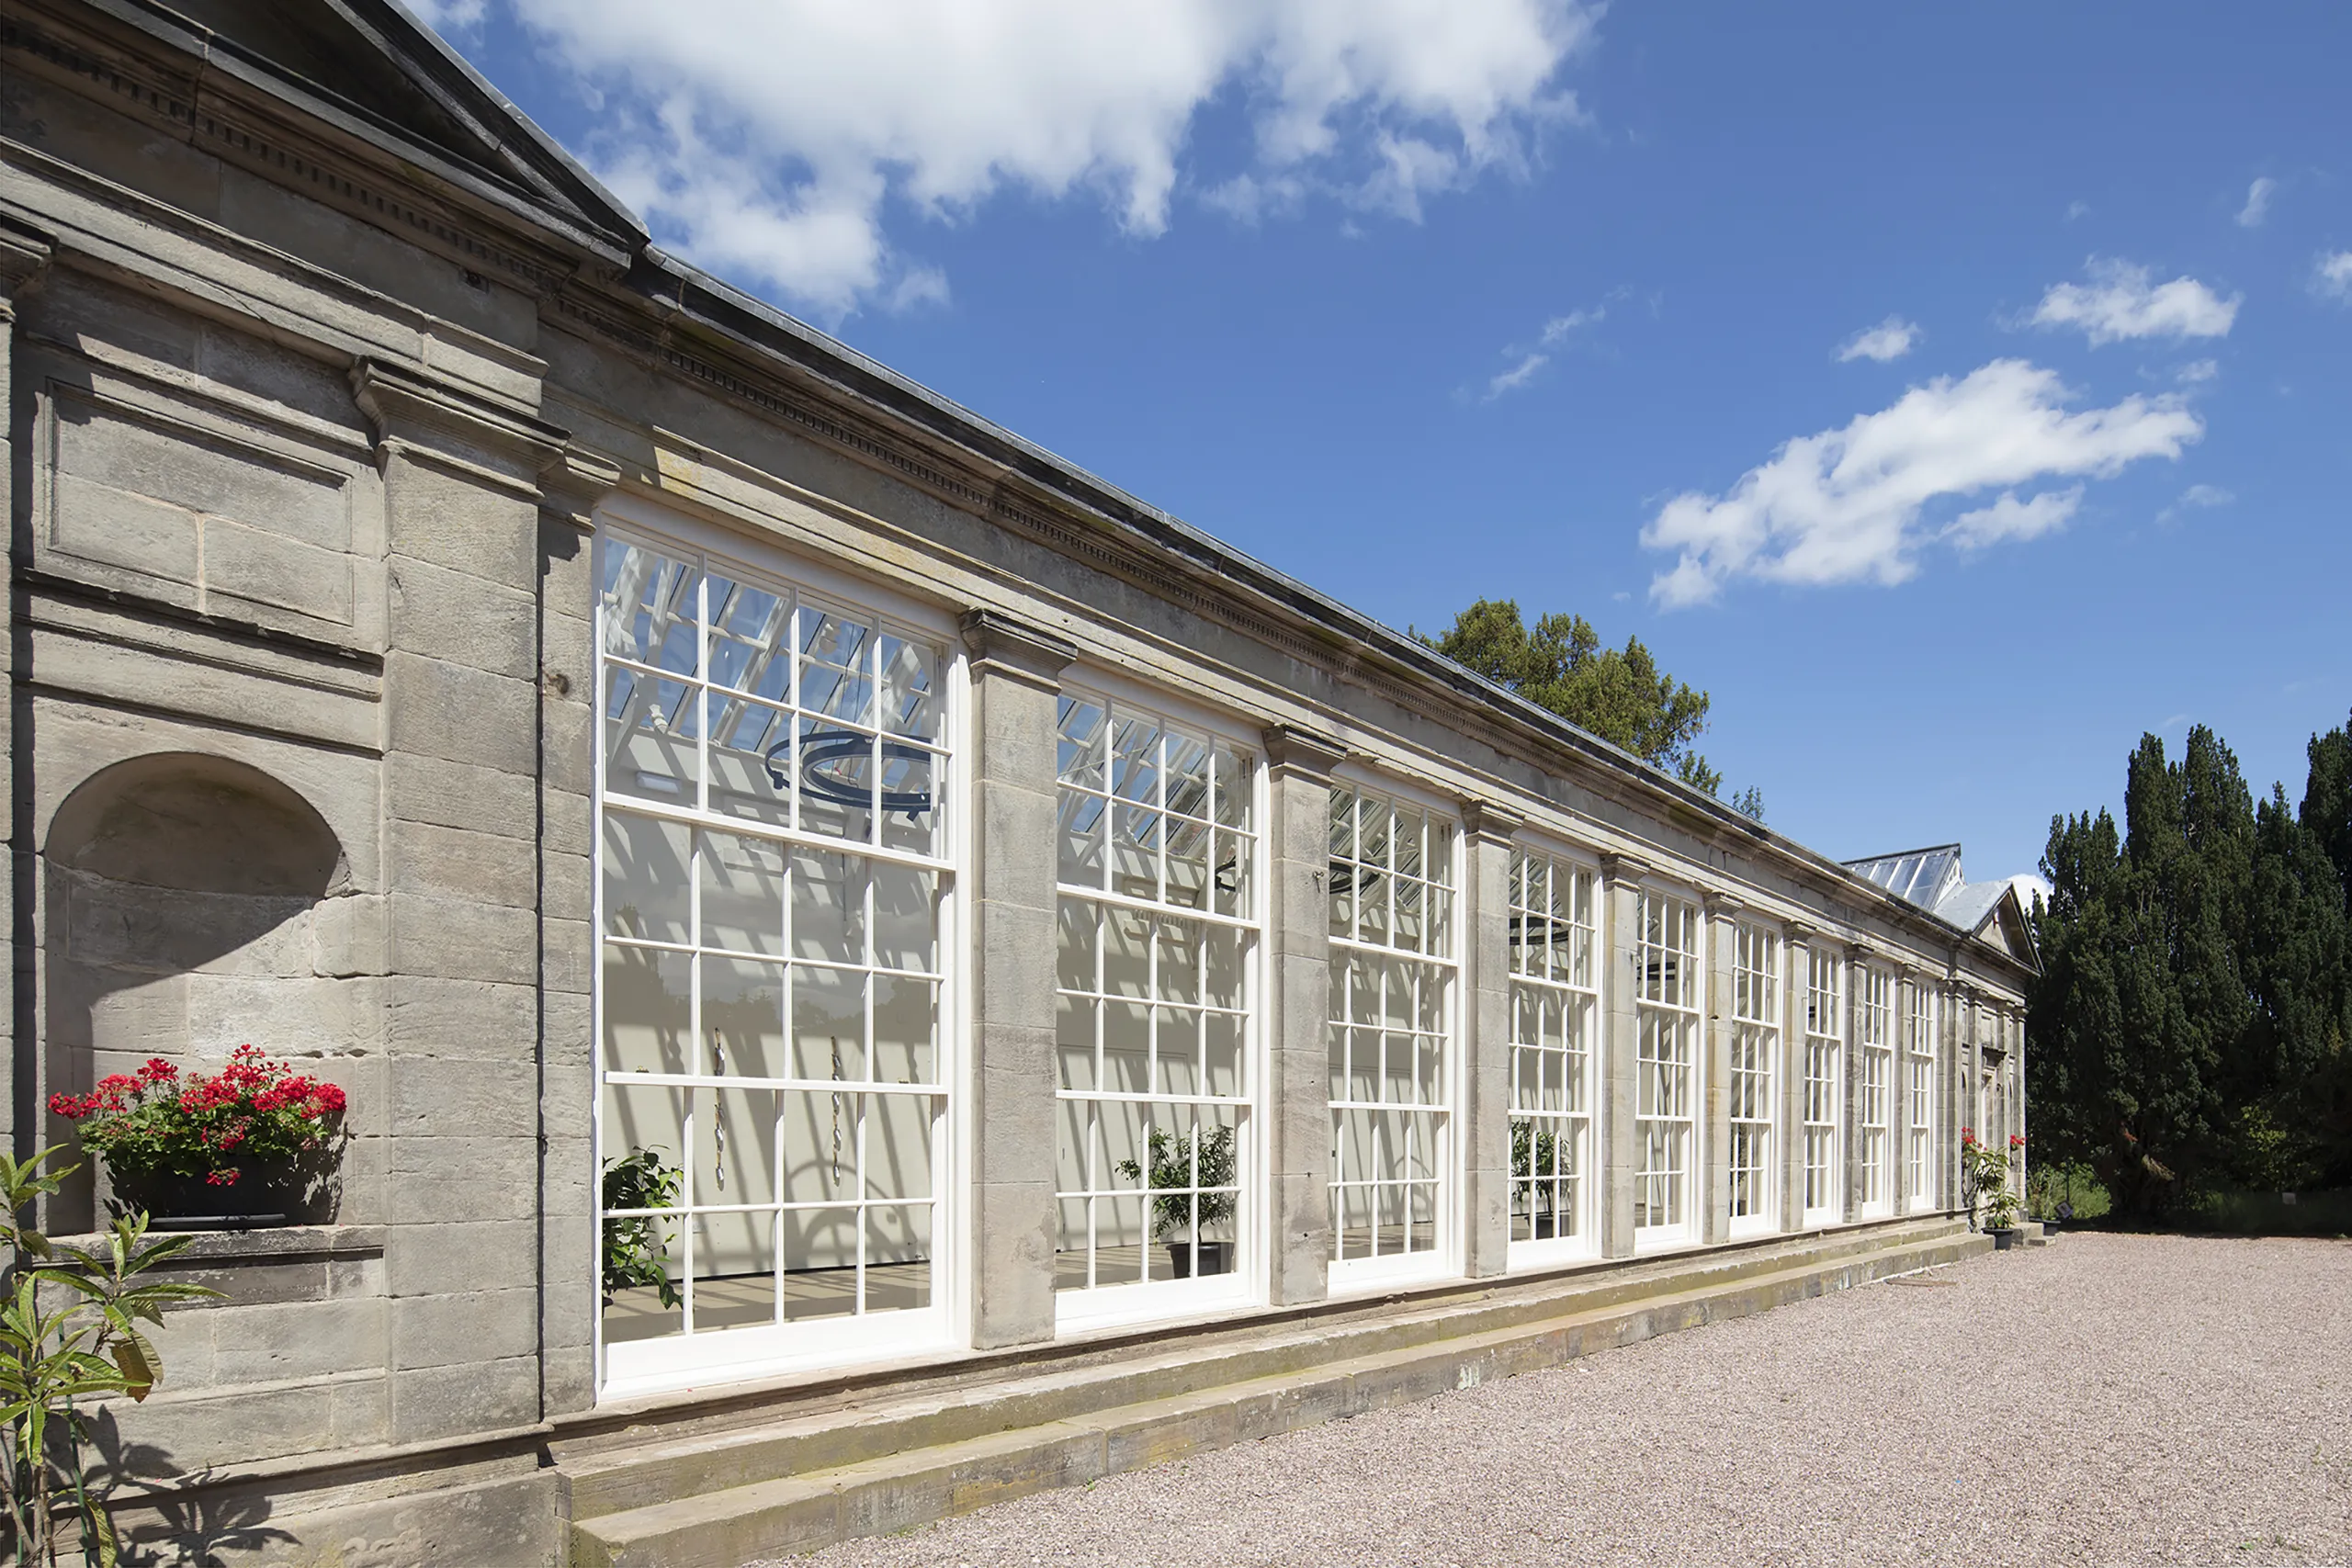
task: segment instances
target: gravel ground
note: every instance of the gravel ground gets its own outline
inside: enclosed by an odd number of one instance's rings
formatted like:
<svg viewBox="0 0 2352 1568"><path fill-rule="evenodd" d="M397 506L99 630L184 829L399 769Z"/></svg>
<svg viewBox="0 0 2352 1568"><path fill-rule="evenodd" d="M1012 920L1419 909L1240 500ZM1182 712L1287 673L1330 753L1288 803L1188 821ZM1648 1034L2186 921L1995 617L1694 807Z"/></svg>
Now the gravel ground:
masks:
<svg viewBox="0 0 2352 1568"><path fill-rule="evenodd" d="M892 1537L844 1543L804 1561L822 1568L1024 1564L1237 1568L1242 1565L1737 1564L2352 1564L2352 1243L2075 1235L2049 1247L1982 1257L1905 1284L1871 1286L1609 1352L1561 1368L1013 1503Z"/></svg>

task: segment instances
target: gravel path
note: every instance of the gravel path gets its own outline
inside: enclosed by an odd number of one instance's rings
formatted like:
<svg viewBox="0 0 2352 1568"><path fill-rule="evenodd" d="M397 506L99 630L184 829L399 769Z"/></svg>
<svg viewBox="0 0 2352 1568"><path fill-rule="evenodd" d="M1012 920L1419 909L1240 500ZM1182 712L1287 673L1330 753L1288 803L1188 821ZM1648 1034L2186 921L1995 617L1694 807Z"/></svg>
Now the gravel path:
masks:
<svg viewBox="0 0 2352 1568"><path fill-rule="evenodd" d="M2047 1248L1985 1256L1923 1278L1943 1283L1867 1287L1592 1357L1563 1368L1001 1506L893 1537L845 1543L803 1561L822 1568L1102 1564L1131 1568L1368 1564L1410 1568L1613 1564L2352 1564L2352 1243L2075 1235Z"/></svg>

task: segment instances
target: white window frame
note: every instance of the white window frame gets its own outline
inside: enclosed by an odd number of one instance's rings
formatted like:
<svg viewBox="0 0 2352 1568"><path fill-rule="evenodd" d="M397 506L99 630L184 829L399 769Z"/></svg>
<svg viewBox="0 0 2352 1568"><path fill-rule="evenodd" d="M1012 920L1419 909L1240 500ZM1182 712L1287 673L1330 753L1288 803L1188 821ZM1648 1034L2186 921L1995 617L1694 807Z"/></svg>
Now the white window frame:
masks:
<svg viewBox="0 0 2352 1568"><path fill-rule="evenodd" d="M1240 1064L1244 1092L1235 1096L1074 1091L1057 1084L1057 1169L1061 1119L1074 1103L1123 1100L1157 1106L1222 1108L1234 1111L1238 1190L1234 1195L1234 1269L1221 1275L1157 1279L1055 1291L1057 1330L1067 1333L1204 1314L1262 1302L1265 1290L1262 1236L1266 1205L1262 974L1264 948L1266 770L1255 749L1239 740L1237 727L1216 723L1181 701L1123 680L1091 673L1063 681L1059 696L1101 706L1107 746L1122 716L1147 717L1161 726L1161 761L1170 726L1249 763L1246 886L1250 908L1242 914L1180 906L1129 893L1057 881L1057 942L1063 903L1088 904L1100 920L1121 913L1220 928L1242 933ZM1166 769L1161 766L1154 788L1157 807L1166 808ZM1110 1192L1092 1190L1078 1194L1057 1191L1057 1203L1076 1198L1100 1200ZM1066 789L1057 767L1057 811ZM1098 935L1097 964L1108 961ZM1156 971L1159 954L1155 942L1150 961ZM1123 999L1159 1002L1157 996ZM1090 1233L1090 1269L1095 1267Z"/></svg>
<svg viewBox="0 0 2352 1568"><path fill-rule="evenodd" d="M1729 1036L1726 1170L1728 1233L1735 1239L1777 1232L1781 1225L1783 1178L1780 1134L1785 1003L1783 993L1786 946L1778 931L1768 926L1742 920L1735 923Z"/></svg>
<svg viewBox="0 0 2352 1568"><path fill-rule="evenodd" d="M601 506L587 615L594 633L592 818L592 1169L600 1173L607 1155L605 955L608 946L652 947L699 955L701 944L650 943L611 936L605 904L605 816L608 804L631 815L705 830L926 870L938 876L934 1083L910 1089L865 1086L861 1092L914 1094L934 1100L927 1306L699 1331L693 1329L695 1214L787 1208L778 1193L758 1205L698 1203L694 1167L694 1111L688 1112L681 1208L684 1265L684 1332L608 1345L597 1294L589 1296L597 1401L608 1402L683 1389L955 1349L970 1303L962 1267L960 1182L967 1098L960 1089L967 1018L960 971L962 875L972 794L960 760L968 756L969 671L952 619L865 581L628 498ZM934 789L941 827L930 855L708 811L699 799L711 776L707 718L696 721L697 798L693 804L608 791L605 723L609 664L602 620L602 558L616 546L635 546L703 564L697 596L707 596L710 571L859 615L877 629L922 639L934 649L941 716ZM616 1080L622 1087L836 1092L831 1080L631 1072ZM599 1175L586 1272L589 1291L600 1291L604 1218ZM707 610L697 609L695 673L684 682L700 693L710 673ZM701 985L689 983L692 1034L700 1066L704 1037ZM692 875L687 890L698 926L703 879Z"/></svg>
<svg viewBox="0 0 2352 1568"><path fill-rule="evenodd" d="M1634 1003L1635 1055L1634 1116L1635 1251L1642 1252L1689 1245L1700 1239L1703 1201L1706 969L1703 912L1697 897L1682 891L1643 886L1636 899L1636 928L1630 952ZM1679 1147L1680 1168L1652 1165L1654 1153ZM1679 1216L1644 1225L1644 1213L1674 1212L1679 1199Z"/></svg>
<svg viewBox="0 0 2352 1568"><path fill-rule="evenodd" d="M1332 1133L1331 1209L1333 1248L1327 1286L1333 1296L1375 1290L1397 1283L1458 1275L1463 1269L1461 1142L1456 1120L1462 1092L1461 976L1465 921L1460 902L1464 846L1461 824L1448 811L1393 781L1342 769L1335 773L1331 794L1353 796L1349 856L1331 851L1324 882L1330 968L1326 1029L1345 1032L1346 1065L1351 1073L1359 1021L1352 1017L1351 966L1360 964L1384 965L1383 987L1396 965L1418 968L1420 980L1442 984L1440 1100L1430 1103L1332 1098L1327 1100ZM1349 1116L1378 1118L1400 1112L1430 1114L1431 1124L1430 1168L1434 1171L1431 1247L1394 1252L1379 1250L1383 1233L1375 1226L1374 1256L1346 1257L1346 1192L1351 1189L1373 1191L1376 1215L1380 1188L1414 1186L1410 1179L1355 1178L1347 1156ZM1396 874L1381 874L1389 941L1372 934L1359 885L1350 887L1349 934L1329 929L1341 868L1357 874L1364 802L1378 802L1392 812L1400 806L1422 815L1430 828L1443 828L1448 843L1442 866L1424 859L1421 882L1424 943L1419 950L1393 946ZM1428 890L1442 885L1448 908L1442 940L1429 916ZM1408 1199L1405 1237L1409 1247L1412 1224ZM1382 1123L1374 1120L1374 1135L1378 1147ZM1442 885L1430 879L1442 869Z"/></svg>
<svg viewBox="0 0 2352 1568"><path fill-rule="evenodd" d="M1846 967L1843 956L1819 942L1808 944L1804 1029L1804 1069L1800 1107L1801 1160L1799 1170L1800 1190L1792 1199L1801 1206L1801 1223L1811 1226L1842 1222L1845 1181L1843 1162Z"/></svg>
<svg viewBox="0 0 2352 1568"><path fill-rule="evenodd" d="M1536 844L1513 844L1510 879L1510 1115L1512 1134L1511 1238L1507 1248L1507 1267L1515 1270L1598 1256L1605 1145L1600 1091L1606 1020L1605 887L1596 866ZM1566 1235L1560 1232L1557 1207L1551 1212L1553 1235L1535 1235L1536 1190L1544 1186L1540 1156L1549 1139L1570 1138L1575 1173ZM1551 1078L1544 1066L1555 1056L1562 1070L1560 1089L1580 1110L1544 1106ZM1519 1127L1528 1124L1532 1171L1524 1189L1517 1173ZM1517 1235L1521 1193L1529 1198L1530 1236ZM1549 1043L1549 1019L1559 1018L1561 1047ZM1558 913L1560 880L1570 883L1565 916ZM1573 1043L1580 1032L1581 1052Z"/></svg>
<svg viewBox="0 0 2352 1568"><path fill-rule="evenodd" d="M1936 988L1917 981L1912 986L1907 1026L1905 1137L1907 1153L1905 1177L1906 1210L1919 1212L1939 1208L1937 1187L1940 1166L1935 1156L1939 1051L1937 1032L1940 998Z"/></svg>
<svg viewBox="0 0 2352 1568"><path fill-rule="evenodd" d="M1881 966L1865 964L1855 968L1860 986L1860 1037L1858 1043L1856 1109L1860 1218L1881 1218L1894 1213L1895 1184L1898 1178L1892 1111L1897 1088L1894 1027L1894 976Z"/></svg>

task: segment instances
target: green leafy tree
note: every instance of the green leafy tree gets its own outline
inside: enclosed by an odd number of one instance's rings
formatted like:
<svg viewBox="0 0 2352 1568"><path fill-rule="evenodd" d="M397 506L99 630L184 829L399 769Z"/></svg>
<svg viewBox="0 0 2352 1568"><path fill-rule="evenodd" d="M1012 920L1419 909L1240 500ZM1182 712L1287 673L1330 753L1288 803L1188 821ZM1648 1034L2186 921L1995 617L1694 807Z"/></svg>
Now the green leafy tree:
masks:
<svg viewBox="0 0 2352 1568"><path fill-rule="evenodd" d="M2045 1161L2089 1163L2126 1213L2154 1213L2202 1187L2273 1189L2352 1182L2352 878L2338 852L2352 854L2352 727L2312 739L2310 780L2299 812L2279 786L2256 808L2230 750L2200 726L2173 763L2155 737L2144 737L2127 767L2125 831L2106 814L2055 818L2041 866L2054 893L2033 911L2042 970L2030 996L2029 1070L2038 1145Z"/></svg>
<svg viewBox="0 0 2352 1568"><path fill-rule="evenodd" d="M1658 670L1653 656L1638 637L1629 637L1623 649L1604 648L1592 626L1579 615L1546 614L1529 628L1516 602L1481 600L1458 615L1452 627L1430 645L1472 670L1711 795L1718 793L1724 779L1693 747L1707 724L1710 696ZM1750 789L1739 807L1761 821L1762 797Z"/></svg>

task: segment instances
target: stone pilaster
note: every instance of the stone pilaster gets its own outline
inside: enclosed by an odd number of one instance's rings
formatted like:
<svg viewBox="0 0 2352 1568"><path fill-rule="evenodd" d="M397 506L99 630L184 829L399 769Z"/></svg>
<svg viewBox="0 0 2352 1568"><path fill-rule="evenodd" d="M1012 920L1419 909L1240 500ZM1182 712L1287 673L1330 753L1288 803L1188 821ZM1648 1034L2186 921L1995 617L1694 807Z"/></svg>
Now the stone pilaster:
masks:
<svg viewBox="0 0 2352 1568"><path fill-rule="evenodd" d="M1267 976L1265 1112L1268 1123L1269 1292L1274 1305L1324 1300L1335 1243L1330 1190L1333 1130L1329 1104L1329 837L1331 770L1346 754L1339 742L1295 727L1276 725L1263 734L1269 769Z"/></svg>
<svg viewBox="0 0 2352 1568"><path fill-rule="evenodd" d="M582 1271L597 1251L598 1187L593 1122L596 1065L591 964L594 869L593 834L596 734L594 646L596 506L619 484L618 465L576 446L540 474L538 647L537 658L541 762L537 782L539 904L549 940L541 948L540 1127L541 1278L548 1282L540 1301L543 1402L548 1416L585 1408L594 1398L594 1322L599 1297L577 1287Z"/></svg>
<svg viewBox="0 0 2352 1568"><path fill-rule="evenodd" d="M1781 1227L1784 1232L1797 1232L1804 1227L1804 1123L1807 1018L1810 955L1813 943L1820 940L1814 929L1803 922L1788 921L1783 926L1783 1065L1781 1078Z"/></svg>
<svg viewBox="0 0 2352 1568"><path fill-rule="evenodd" d="M1471 800L1462 805L1464 852L1462 933L1465 945L1464 972L1462 1108L1465 1273L1474 1279L1505 1272L1510 1238L1511 1002L1510 874L1512 836L1524 823L1521 814L1487 803Z"/></svg>
<svg viewBox="0 0 2352 1568"><path fill-rule="evenodd" d="M19 739L30 744L29 726L21 723L18 708L28 671L20 668L14 617L14 576L29 547L28 522L15 518L12 502L9 550L11 581L0 595L0 648L7 650L8 688L0 709L0 770L5 770L8 804L8 865L0 884L0 1057L11 1066L11 1093L0 1099L0 1117L6 1117L5 1135L17 1157L27 1157L41 1125L38 1021L33 1015L36 992L32 972L35 946L28 931L20 934L17 919L32 915L36 870L30 755L20 755ZM7 415L0 424L0 495L17 496L15 422L14 344L17 298L37 283L52 253L49 240L11 223L0 223L0 394L6 394Z"/></svg>
<svg viewBox="0 0 2352 1568"><path fill-rule="evenodd" d="M1705 1012L1701 1032L1699 1077L1702 1100L1693 1159L1695 1190L1691 1196L1700 1214L1700 1238L1710 1246L1728 1239L1730 1224L1729 1112L1735 973L1738 919L1746 906L1729 894L1710 892L1704 897L1706 944Z"/></svg>
<svg viewBox="0 0 2352 1568"><path fill-rule="evenodd" d="M971 982L974 1057L969 1077L971 1334L977 1348L1049 1341L1055 1331L1056 1190L1056 960L1057 703L1059 677L1076 655L1067 640L990 610L974 610L963 619L973 698L971 771L974 785Z"/></svg>
<svg viewBox="0 0 2352 1568"><path fill-rule="evenodd" d="M1637 1111L1638 1022L1635 1005L1636 955L1640 927L1640 885L1648 866L1627 855L1602 857L1602 898L1604 903L1602 1026L1599 1071L1601 1162L1601 1188L1597 1207L1602 1257L1629 1258L1634 1251L1635 1183L1640 1154Z"/></svg>
<svg viewBox="0 0 2352 1568"><path fill-rule="evenodd" d="M544 706L539 619L547 570L539 477L560 460L568 438L525 404L448 381L424 364L369 359L351 371L354 401L372 424L384 488L390 596L384 670L384 949L355 960L363 970L381 963L386 1012L381 1190L348 1181L344 1218L385 1222L391 1439L400 1443L526 1422L545 1415L549 1296L566 1292L575 1341L587 1259L585 1168L546 1211L550 1101L543 1098L543 1045L550 997L571 998L576 1017L589 991L590 922L585 908L552 911L539 891ZM553 1219L580 1244L552 1279L541 1274ZM578 1344L559 1366L565 1404L580 1402ZM453 799L474 807L456 827ZM569 773L584 795L584 767Z"/></svg>

